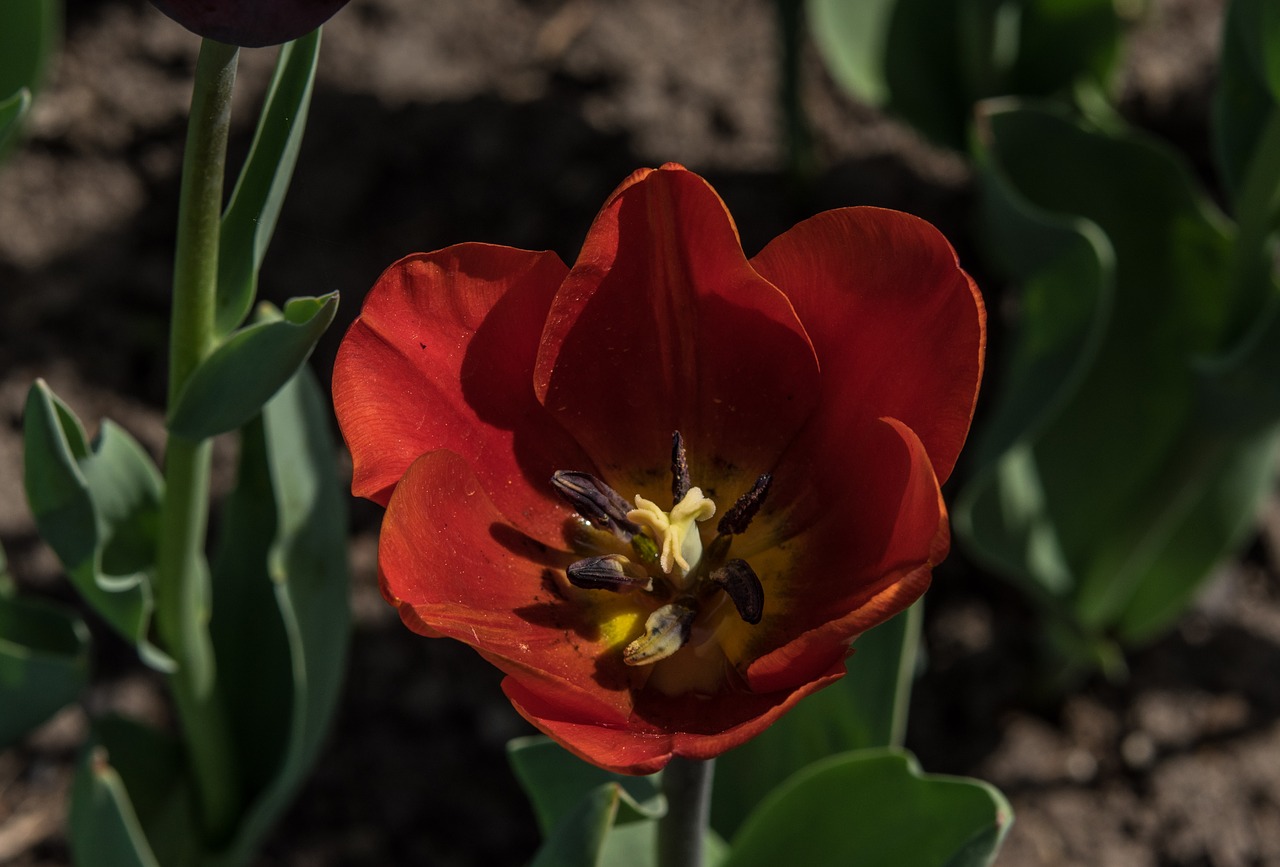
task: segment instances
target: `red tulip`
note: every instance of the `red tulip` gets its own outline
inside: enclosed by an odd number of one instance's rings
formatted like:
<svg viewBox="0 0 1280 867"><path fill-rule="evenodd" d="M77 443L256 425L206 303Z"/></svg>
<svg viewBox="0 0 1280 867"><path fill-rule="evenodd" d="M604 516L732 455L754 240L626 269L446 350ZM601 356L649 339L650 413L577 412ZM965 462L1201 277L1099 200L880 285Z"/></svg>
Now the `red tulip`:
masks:
<svg viewBox="0 0 1280 867"><path fill-rule="evenodd" d="M340 348L334 373L335 410L354 459L353 491L387 506L378 552L381 588L411 630L465 641L506 674L503 689L522 716L575 754L606 769L630 773L655 772L674 756L708 759L757 735L800 699L843 676L852 640L917 600L950 547L947 515L939 492L967 435L983 365L986 320L980 295L940 233L917 218L889 210L853 208L825 212L792 228L748 261L724 204L702 178L674 164L633 174L605 203L572 270L552 254L470 243L405 258L382 274Z"/></svg>
<svg viewBox="0 0 1280 867"><path fill-rule="evenodd" d="M346 4L349 0L152 0L153 5L187 29L201 36L231 45L258 47L283 43L305 35L320 26Z"/></svg>

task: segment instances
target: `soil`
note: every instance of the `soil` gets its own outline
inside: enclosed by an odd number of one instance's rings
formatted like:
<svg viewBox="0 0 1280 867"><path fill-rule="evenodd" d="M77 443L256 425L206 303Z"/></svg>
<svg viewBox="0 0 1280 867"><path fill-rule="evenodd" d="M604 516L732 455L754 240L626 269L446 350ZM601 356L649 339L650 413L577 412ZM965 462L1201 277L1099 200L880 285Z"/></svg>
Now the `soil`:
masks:
<svg viewBox="0 0 1280 867"><path fill-rule="evenodd" d="M326 382L338 338L381 269L403 254L472 239L556 252L571 262L594 213L611 189L634 168L675 159L708 176L735 213L748 254L801 217L839 205L876 204L912 211L936 223L954 242L998 313L1004 288L984 276L968 226L973 182L965 161L835 91L810 51L805 64L806 99L822 170L814 183L799 186L787 178L778 112L774 6L765 0L649 0L354 0L327 26L314 106L296 177L260 281L268 299L341 290L343 311L313 361ZM1251 548L1221 568L1177 630L1129 657L1131 677L1123 683L1086 682L1057 700L1034 700L1034 618L1016 593L953 552L928 596L925 669L914 695L908 744L929 771L981 776L1007 793L1018 816L998 864L1246 867L1280 862L1280 508L1272 498ZM28 140L0 171L0 489L0 538L21 591L74 602L55 558L37 539L21 495L20 414L29 382L43 376L89 425L109 415L158 455L162 452L163 357L180 154L197 40L140 0L70 0L64 51L30 121ZM412 636L378 595L374 577L378 509L352 503L354 633L345 695L320 765L260 857L259 865L512 865L526 862L537 843L532 817L505 763L504 743L529 730L500 696L497 674L464 646ZM69 862L61 832L70 770L89 715L115 709L163 722L169 714L154 677L94 619L95 680L85 697L0 757L0 864L35 867ZM1184 149L1207 174L1207 117L1221 0L1163 0L1133 36L1122 84L1124 113ZM243 51L232 152L242 156L274 52ZM215 481L225 491L233 448L220 442ZM1005 335L997 320L990 339L997 358Z"/></svg>

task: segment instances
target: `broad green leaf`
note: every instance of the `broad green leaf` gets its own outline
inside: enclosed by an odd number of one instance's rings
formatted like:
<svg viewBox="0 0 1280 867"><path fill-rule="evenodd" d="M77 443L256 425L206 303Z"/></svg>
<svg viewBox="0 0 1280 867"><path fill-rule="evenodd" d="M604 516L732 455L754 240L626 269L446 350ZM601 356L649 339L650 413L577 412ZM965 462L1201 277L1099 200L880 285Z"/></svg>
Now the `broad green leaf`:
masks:
<svg viewBox="0 0 1280 867"><path fill-rule="evenodd" d="M1185 611L1218 559L1243 544L1256 526L1257 509L1275 477L1277 445L1275 422L1270 428L1248 436L1218 437L1211 433L1193 432L1176 458L1181 472L1169 489L1156 491L1153 500L1161 505L1156 515L1142 526L1144 534L1105 549L1101 556L1113 558L1098 567L1119 576L1119 583L1133 586L1132 594L1120 612L1116 629L1122 640L1137 644L1155 639ZM1129 552L1122 550L1125 543L1133 546Z"/></svg>
<svg viewBox="0 0 1280 867"><path fill-rule="evenodd" d="M220 224L216 325L219 335L228 335L244 321L252 306L256 294L258 274L283 203L295 165L306 124L320 44L320 28L281 47L251 148Z"/></svg>
<svg viewBox="0 0 1280 867"><path fill-rule="evenodd" d="M315 760L338 698L349 631L345 498L336 476L336 447L329 432L329 410L312 374L304 367L263 409L262 417L242 430L238 485L227 502L221 540L213 565L216 598L211 629L243 779L251 802L233 841L214 863L228 866L245 862L288 804Z"/></svg>
<svg viewBox="0 0 1280 867"><path fill-rule="evenodd" d="M546 737L538 735L514 739L507 744L508 759L518 780L532 804L541 830L545 838L568 815L579 807L584 797L608 783L619 785L625 819L657 818L665 812L666 803L660 787L661 774L646 776L628 776L605 771L572 755Z"/></svg>
<svg viewBox="0 0 1280 867"><path fill-rule="evenodd" d="M89 661L89 634L83 622L73 613L59 606L0 594L0 749L4 748L47 719L58 710L76 699L88 681ZM0 554L0 572L4 571Z"/></svg>
<svg viewBox="0 0 1280 867"><path fill-rule="evenodd" d="M814 40L831 75L845 90L872 105L884 105L890 97L885 71L890 25L898 0L864 0L860 2L843 2L839 0L809 0L807 11Z"/></svg>
<svg viewBox="0 0 1280 867"><path fill-rule="evenodd" d="M999 397L972 445L977 470L972 481L961 493L953 513L958 534L979 558L999 572L1034 578L1033 590L1058 598L1071 592L1076 579L1060 547L1030 444L1073 396L1096 359L1113 306L1115 256L1110 241L1097 225L1077 216L1056 214L1032 203L1020 194L991 152L989 117L1017 103L991 99L979 108L978 141L986 143L980 155L981 209L988 255L1021 289L1021 315L1005 368L990 375Z"/></svg>
<svg viewBox="0 0 1280 867"><path fill-rule="evenodd" d="M1263 131L1280 102L1280 6L1269 0L1232 0L1227 9L1223 29L1220 69L1213 107L1213 136L1220 170L1233 199L1239 201L1242 196L1251 164L1257 158L1274 160L1280 157L1258 150Z"/></svg>
<svg viewBox="0 0 1280 867"><path fill-rule="evenodd" d="M76 773L70 804L68 836L77 867L196 867L200 862L200 844L196 826L193 798L184 778L181 745L168 735L132 720L113 716L97 720Z"/></svg>
<svg viewBox="0 0 1280 867"><path fill-rule="evenodd" d="M1235 0L1228 9L1223 31L1222 60L1213 113L1214 143L1220 170L1231 198L1239 228L1232 273L1232 293L1236 300L1228 333L1239 336L1241 346L1212 364L1218 373L1227 373L1232 361L1247 360L1246 344L1257 344L1268 325L1262 321L1276 315L1280 302L1273 277L1275 233L1280 226L1280 5L1254 0ZM1253 368L1256 380L1274 381L1276 366Z"/></svg>
<svg viewBox="0 0 1280 867"><path fill-rule="evenodd" d="M0 5L0 157L20 121L31 98L42 86L61 31L62 0L4 0Z"/></svg>
<svg viewBox="0 0 1280 867"><path fill-rule="evenodd" d="M237 428L247 423L262 410L263 405L302 367L337 311L338 297L337 292L318 297L293 298L286 303L282 316L264 305L264 311L258 322L232 334L191 375L170 412L169 427L171 433L193 440L205 439Z"/></svg>
<svg viewBox="0 0 1280 867"><path fill-rule="evenodd" d="M938 142L962 150L965 145L973 104L983 98L1005 94L1030 95L1069 94L1084 82L1105 89L1117 59L1121 25L1111 0L808 0L809 19L818 50L836 81L857 99L886 107Z"/></svg>
<svg viewBox="0 0 1280 867"><path fill-rule="evenodd" d="M1023 304L1020 340L991 424L979 437L980 467L959 500L956 529L988 562L1047 597L1065 597L1068 604L1049 607L1074 618L1087 649L1109 633L1130 641L1146 639L1171 622L1218 559L1240 541L1257 503L1274 446L1263 426L1234 424L1230 390L1209 388L1197 365L1234 345L1231 321L1241 295L1262 293L1233 279L1232 248L1225 222L1200 193L1184 164L1160 146L1135 133L1101 133L1052 110L1002 103L984 108L982 169L988 194L999 201L986 209L995 255L1033 293L1042 285L1049 298ZM1060 237L1038 268L1017 233L1054 235L1048 215L1060 217ZM1086 301L1062 297L1071 291L1089 294ZM1059 330L1061 340L1040 339Z"/></svg>
<svg viewBox="0 0 1280 867"><path fill-rule="evenodd" d="M599 867L664 867L658 861L658 821L653 818L625 823L616 822L609 831L600 854ZM729 846L714 829L708 829L703 842L703 867L720 867L728 854Z"/></svg>
<svg viewBox="0 0 1280 867"><path fill-rule="evenodd" d="M71 794L67 834L74 864L78 867L100 867L106 863L114 867L160 867L141 827L123 782L102 751L88 750L77 770Z"/></svg>
<svg viewBox="0 0 1280 867"><path fill-rule="evenodd" d="M6 98L0 98L0 156L2 156L9 141L30 108L31 100L31 91L24 87Z"/></svg>
<svg viewBox="0 0 1280 867"><path fill-rule="evenodd" d="M95 440L90 444L78 419L40 380L30 388L24 414L24 484L28 502L42 537L58 555L80 594L108 623L135 646L145 662L162 670L172 670L172 661L149 641L148 634L153 605L151 579L163 481L147 454L124 430L105 419Z"/></svg>
<svg viewBox="0 0 1280 867"><path fill-rule="evenodd" d="M604 844L615 819L621 801L622 789L618 783L603 783L573 804L554 827L532 862L531 867L606 867L602 860Z"/></svg>
<svg viewBox="0 0 1280 867"><path fill-rule="evenodd" d="M722 835L732 836L746 818L765 797L796 770L833 754L872 747L901 746L919 636L919 605L859 636L843 679L810 696L757 737L719 757L715 768L712 824Z"/></svg>
<svg viewBox="0 0 1280 867"><path fill-rule="evenodd" d="M839 755L806 767L773 792L747 820L732 841L725 867L774 867L779 864L802 864L806 867L846 867L980 867L991 863L1013 819L1009 804L995 788L976 780L922 774L912 755L896 750L867 750Z"/></svg>
<svg viewBox="0 0 1280 867"><path fill-rule="evenodd" d="M97 790L93 808L85 810L73 794L71 818L72 842L78 861L96 865L117 863L106 858L95 861L90 853L86 859L79 852L92 853L97 834L113 835L128 830L130 837L139 832L145 842L135 843L138 854L149 853L162 867L197 867L200 863L202 845L197 827L194 798L185 778L182 747L173 736L126 717L108 716L94 721L92 733L75 785L98 783L90 791L115 778L109 787L112 797L105 802Z"/></svg>
<svg viewBox="0 0 1280 867"><path fill-rule="evenodd" d="M585 865L604 867L660 867L657 858L658 819L666 812L666 801L659 789L661 773L641 778L609 773L573 757L544 736L531 736L510 741L507 755L535 809L545 842L533 863L558 866ZM718 867L729 849L719 834L709 829L704 842L705 867Z"/></svg>

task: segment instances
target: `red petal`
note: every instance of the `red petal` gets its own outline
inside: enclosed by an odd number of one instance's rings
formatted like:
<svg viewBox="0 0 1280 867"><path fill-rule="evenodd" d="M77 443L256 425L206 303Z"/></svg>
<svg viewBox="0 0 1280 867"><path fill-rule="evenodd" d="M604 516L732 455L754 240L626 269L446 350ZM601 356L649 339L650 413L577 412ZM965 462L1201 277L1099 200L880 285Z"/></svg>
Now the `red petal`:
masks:
<svg viewBox="0 0 1280 867"><path fill-rule="evenodd" d="M591 228L579 258L552 305L537 362L535 384L540 399L595 459L597 466L625 497L640 491L653 497L669 486L668 463L672 430L683 432L695 485L711 479L742 489L773 464L814 406L819 387L817 363L805 332L785 296L753 271L743 255L733 222L718 196L701 178L674 165L635 174L611 197Z"/></svg>
<svg viewBox="0 0 1280 867"><path fill-rule="evenodd" d="M508 677L502 687L515 708L534 725L577 756L608 770L629 774L649 774L661 769L675 756L701 760L713 758L757 736L804 697L837 680L845 671L842 654L839 663L826 673L793 690L762 694L733 691L706 698L694 696L667 697L646 692L639 697L640 705L625 726L616 725L585 715L566 713L558 696L526 678Z"/></svg>
<svg viewBox="0 0 1280 867"><path fill-rule="evenodd" d="M604 652L592 608L561 599L552 571L561 571L574 555L550 548L512 529L483 489L465 460L451 452L441 449L418 458L393 493L382 526L379 544L379 573L383 592L409 627L434 637L448 636L472 645L503 671L552 680L566 713L590 708L605 721L625 719L630 705L630 674L615 652L612 667L598 663ZM598 594L608 603L613 594ZM558 510L563 520L568 510Z"/></svg>
<svg viewBox="0 0 1280 867"><path fill-rule="evenodd" d="M823 375L821 412L825 440L818 448L848 448L845 432L860 421L886 416L900 419L921 437L939 480L947 480L968 431L982 371L985 347L985 310L975 284L959 267L950 244L929 223L903 213L872 208L852 208L826 212L801 223L771 242L752 262L758 272L775 283L790 298L816 349Z"/></svg>
<svg viewBox="0 0 1280 867"><path fill-rule="evenodd" d="M931 568L945 558L949 548L949 525L939 486L923 444L909 428L893 418L875 422L869 431L850 437L863 445L840 460L815 470L808 491L794 497L793 505L782 513L767 516L761 536L747 535L742 553L750 561L765 587L765 615L757 628L731 622L722 641L730 658L749 665L747 675L753 689L763 691L784 689L806 681L826 670L858 634L896 614L917 599L928 587ZM771 538L781 527L791 534L781 546Z"/></svg>
<svg viewBox="0 0 1280 867"><path fill-rule="evenodd" d="M455 451L476 468L482 485L512 522L543 539L558 539L562 518L548 481L557 468L590 469L590 463L535 399L531 374L544 318L567 269L555 255L480 244L467 244L402 259L381 275L340 347L333 375L334 408L354 461L353 493L386 504L396 483L418 456L440 447Z"/></svg>

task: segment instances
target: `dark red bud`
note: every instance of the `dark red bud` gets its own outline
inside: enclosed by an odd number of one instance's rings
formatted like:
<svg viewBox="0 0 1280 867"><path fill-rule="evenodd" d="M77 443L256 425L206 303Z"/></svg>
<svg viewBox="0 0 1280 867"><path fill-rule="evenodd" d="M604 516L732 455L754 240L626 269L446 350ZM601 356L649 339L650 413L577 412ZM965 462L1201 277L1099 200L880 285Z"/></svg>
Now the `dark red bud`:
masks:
<svg viewBox="0 0 1280 867"><path fill-rule="evenodd" d="M154 6L187 29L201 36L232 45L247 47L259 47L287 42L302 36L317 28L338 11L349 0L151 0Z"/></svg>

